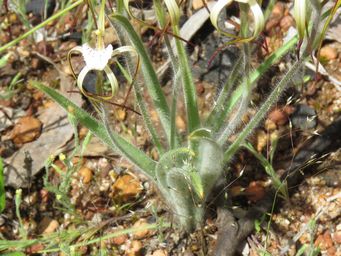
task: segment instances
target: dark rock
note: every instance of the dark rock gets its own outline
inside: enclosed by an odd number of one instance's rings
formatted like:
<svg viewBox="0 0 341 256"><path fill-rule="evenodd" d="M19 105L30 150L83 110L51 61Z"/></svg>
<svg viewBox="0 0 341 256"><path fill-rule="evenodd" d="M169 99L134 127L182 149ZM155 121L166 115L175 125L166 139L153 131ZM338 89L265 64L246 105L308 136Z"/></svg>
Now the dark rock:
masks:
<svg viewBox="0 0 341 256"><path fill-rule="evenodd" d="M55 8L56 2L55 0L30 0L26 5L26 13L31 13L33 16L40 17L40 18L44 16L45 8L45 2L47 2L46 12L46 16L49 17L51 16Z"/></svg>
<svg viewBox="0 0 341 256"><path fill-rule="evenodd" d="M191 41L198 49L193 52L191 57L192 61L193 69L193 73L195 80L204 81L215 84L222 85L225 83L234 64L238 58L239 54L238 48L232 46L228 46L221 48L226 42L224 38L217 34L212 32L215 30L208 20L204 25L196 34Z"/></svg>
<svg viewBox="0 0 341 256"><path fill-rule="evenodd" d="M303 130L314 129L317 125L317 116L316 111L312 108L306 105L302 104L298 105L297 105L296 109L292 115L291 116L291 121L293 125L293 127L298 128Z"/></svg>

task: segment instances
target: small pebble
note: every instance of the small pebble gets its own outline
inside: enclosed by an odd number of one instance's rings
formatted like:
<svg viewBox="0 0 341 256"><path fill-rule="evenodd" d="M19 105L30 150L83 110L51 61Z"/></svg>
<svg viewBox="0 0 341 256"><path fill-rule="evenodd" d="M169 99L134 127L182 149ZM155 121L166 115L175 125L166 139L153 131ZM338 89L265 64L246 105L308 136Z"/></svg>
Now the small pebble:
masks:
<svg viewBox="0 0 341 256"><path fill-rule="evenodd" d="M269 113L268 118L268 119L275 123L276 125L281 126L287 123L289 119L287 113L282 109L284 108L275 108Z"/></svg>
<svg viewBox="0 0 341 256"><path fill-rule="evenodd" d="M52 219L48 217L44 217L40 223L39 222L38 229L38 233L43 234L50 234L54 232L59 226L59 224L57 220Z"/></svg>
<svg viewBox="0 0 341 256"><path fill-rule="evenodd" d="M276 130L277 126L276 126L275 122L271 121L273 120L267 119L265 122L264 126L267 131L271 131Z"/></svg>
<svg viewBox="0 0 341 256"><path fill-rule="evenodd" d="M124 121L126 119L127 115L126 110L120 107L119 107L115 109L115 116L118 121Z"/></svg>
<svg viewBox="0 0 341 256"><path fill-rule="evenodd" d="M143 226L147 225L148 224L146 220L145 219L141 219L137 221L136 221L133 226L135 228L142 228L140 231L134 233L133 237L136 239L141 239L145 238L150 235L150 230L146 229L143 229Z"/></svg>
<svg viewBox="0 0 341 256"><path fill-rule="evenodd" d="M143 246L141 241L133 240L135 241L132 241L127 255L130 256L137 256L141 255L141 250Z"/></svg>
<svg viewBox="0 0 341 256"><path fill-rule="evenodd" d="M98 162L98 169L99 169L103 172L109 172L111 170L112 166L106 158L100 158Z"/></svg>
<svg viewBox="0 0 341 256"><path fill-rule="evenodd" d="M117 245L121 245L123 244L127 241L128 237L126 234L125 234L118 236L111 239L111 241L113 244L119 246Z"/></svg>
<svg viewBox="0 0 341 256"><path fill-rule="evenodd" d="M6 220L1 216L0 217L0 225L1 227L4 223L5 225Z"/></svg>
<svg viewBox="0 0 341 256"><path fill-rule="evenodd" d="M288 15L284 17L283 17L280 22L280 26L284 32L288 31L291 26L294 26L295 22L293 18L294 17L292 17Z"/></svg>
<svg viewBox="0 0 341 256"><path fill-rule="evenodd" d="M159 249L155 251L154 251L152 255L153 256L168 256L168 253L164 250Z"/></svg>
<svg viewBox="0 0 341 256"><path fill-rule="evenodd" d="M124 201L126 201L137 197L142 190L142 185L140 181L130 175L126 174L117 178L115 182L112 187L113 193L115 198L121 199Z"/></svg>
<svg viewBox="0 0 341 256"><path fill-rule="evenodd" d="M32 69L36 70L40 68L41 68L43 63L42 63L41 59L37 58L32 58L31 61L31 65Z"/></svg>
<svg viewBox="0 0 341 256"><path fill-rule="evenodd" d="M245 193L250 201L255 202L256 202L262 199L265 195L265 188L258 182L257 182L254 181L249 184L248 188L246 188Z"/></svg>
<svg viewBox="0 0 341 256"><path fill-rule="evenodd" d="M268 137L265 131L261 130L258 130L257 132L256 139L257 137L256 150L259 152L261 152L267 144L268 138Z"/></svg>
<svg viewBox="0 0 341 256"><path fill-rule="evenodd" d="M176 126L180 132L184 132L186 129L186 125L184 119L180 116L176 116Z"/></svg>
<svg viewBox="0 0 341 256"><path fill-rule="evenodd" d="M78 172L80 174L82 182L85 184L88 184L91 180L93 175L92 170L86 167L82 167Z"/></svg>
<svg viewBox="0 0 341 256"><path fill-rule="evenodd" d="M320 57L324 58L328 60L332 60L336 59L338 55L337 50L333 47L329 45L325 45L327 46L322 47L320 51Z"/></svg>
<svg viewBox="0 0 341 256"><path fill-rule="evenodd" d="M335 243L340 244L341 244L341 231L336 231L333 236L333 239Z"/></svg>
<svg viewBox="0 0 341 256"><path fill-rule="evenodd" d="M16 145L19 145L33 141L39 137L41 133L42 124L40 120L31 116L27 116L19 119L12 130L11 137Z"/></svg>

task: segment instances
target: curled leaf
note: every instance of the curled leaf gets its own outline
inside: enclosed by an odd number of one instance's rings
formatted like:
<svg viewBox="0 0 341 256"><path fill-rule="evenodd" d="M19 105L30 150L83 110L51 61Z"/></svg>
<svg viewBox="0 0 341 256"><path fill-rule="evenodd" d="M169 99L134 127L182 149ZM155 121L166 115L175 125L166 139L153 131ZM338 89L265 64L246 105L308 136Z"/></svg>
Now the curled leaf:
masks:
<svg viewBox="0 0 341 256"><path fill-rule="evenodd" d="M243 38L233 34L227 32L219 26L218 22L220 14L221 14L225 7L227 7L233 3L233 0L219 0L214 6L211 12L210 17L212 23L215 28L221 33L229 37L235 38L234 42L247 42L252 40L258 36L260 34L264 27L265 22L264 17L262 10L260 6L256 0L235 0L236 2L248 4L252 13L254 17L254 29L253 34L251 37Z"/></svg>

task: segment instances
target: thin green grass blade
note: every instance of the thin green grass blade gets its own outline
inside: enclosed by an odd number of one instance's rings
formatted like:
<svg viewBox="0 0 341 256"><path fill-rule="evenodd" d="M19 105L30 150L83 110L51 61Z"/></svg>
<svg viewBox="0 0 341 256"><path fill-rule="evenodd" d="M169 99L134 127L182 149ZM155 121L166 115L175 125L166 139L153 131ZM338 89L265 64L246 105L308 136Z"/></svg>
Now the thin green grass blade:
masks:
<svg viewBox="0 0 341 256"><path fill-rule="evenodd" d="M140 37L135 31L127 18L121 15L116 14L108 17L112 23L118 23L125 29L130 40L140 57L141 61L142 72L145 80L145 84L152 99L155 108L158 114L169 144L171 135L170 110L154 69L152 65L151 61L144 47Z"/></svg>
<svg viewBox="0 0 341 256"><path fill-rule="evenodd" d="M5 194L5 186L4 182L3 167L3 161L1 157L0 158L0 213L2 213L5 208L6 203Z"/></svg>
<svg viewBox="0 0 341 256"><path fill-rule="evenodd" d="M247 142L244 142L242 146L246 148L250 152L259 160L265 171L270 177L272 181L272 184L277 191L279 191L280 195L283 199L288 200L289 198L287 185L286 181L281 181L280 178L273 167L273 165L260 153L256 151L256 150L251 143Z"/></svg>
<svg viewBox="0 0 341 256"><path fill-rule="evenodd" d="M6 250L13 249L18 250L26 248L32 245L37 243L39 241L38 239L26 240L22 239L24 240L0 240L0 251L4 251Z"/></svg>
<svg viewBox="0 0 341 256"><path fill-rule="evenodd" d="M76 117L80 124L84 125L86 127L113 150L118 151L131 162L144 172L144 174L150 177L150 178L154 178L154 175L156 163L143 152L127 141L123 137L113 131L112 135L113 141L108 135L104 125L94 118L88 113L73 103L64 96L55 90L44 85L38 82L32 82L32 85L45 93L59 104L63 108L67 111L72 110L73 115Z"/></svg>
<svg viewBox="0 0 341 256"><path fill-rule="evenodd" d="M84 2L83 0L77 0L77 1L73 3L69 6L62 10L58 12L49 18L42 22L25 33L17 37L17 38L2 46L0 46L0 53L4 51L10 47L13 46L19 42L26 38L32 34L36 31L50 23L54 20L62 16L72 9L76 7Z"/></svg>
<svg viewBox="0 0 341 256"><path fill-rule="evenodd" d="M156 230L166 228L168 228L172 225L169 223L165 223L161 222L159 223L155 223L143 225L138 227L134 227L121 230L99 237L92 239L91 240L78 243L72 245L73 249L98 243L100 243L109 239L128 234L134 234L138 232L149 230ZM60 251L59 247L54 249L48 249L40 251L40 253L47 253L56 252Z"/></svg>

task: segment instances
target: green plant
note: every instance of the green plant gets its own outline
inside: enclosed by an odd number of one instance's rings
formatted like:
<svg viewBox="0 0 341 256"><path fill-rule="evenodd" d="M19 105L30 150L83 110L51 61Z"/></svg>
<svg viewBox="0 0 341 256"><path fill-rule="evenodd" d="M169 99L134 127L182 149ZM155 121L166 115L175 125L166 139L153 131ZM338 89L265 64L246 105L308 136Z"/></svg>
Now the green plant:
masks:
<svg viewBox="0 0 341 256"><path fill-rule="evenodd" d="M55 164L53 163L56 157L52 156L47 160L45 165L46 173L44 177L44 186L47 190L55 195L58 203L62 206L62 211L67 212L78 217L75 210L74 206L71 201L69 195L70 190L71 186L71 179L72 175L80 169L83 156L85 150L91 139L91 132L88 132L81 145L80 144L78 134L77 121L72 114L68 114L68 119L70 123L74 128L75 146L74 150L67 156L61 153L59 156L59 159L63 164L66 169L65 171ZM61 177L61 181L59 184L55 185L49 182L50 168L53 168L56 173ZM78 163L73 163L73 157L77 154L79 154L79 159Z"/></svg>
<svg viewBox="0 0 341 256"><path fill-rule="evenodd" d="M20 237L23 239L27 239L27 231L24 226L23 221L21 217L20 208L20 206L22 202L22 189L17 189L15 195L15 209L16 215L18 219L19 223L19 229Z"/></svg>
<svg viewBox="0 0 341 256"><path fill-rule="evenodd" d="M292 50L298 41L297 37L293 38L272 54L253 71L251 66L252 40L258 36L264 25L264 18L261 9L256 0L238 0L241 14L241 28L239 36L228 34L218 26L218 19L223 8L232 1L219 0L211 14L211 20L221 33L235 38L230 43L241 43L241 59L235 63L235 67L219 95L206 121L200 118L195 87L184 44L179 37L179 26L180 8L174 0L165 0L165 9L161 1L155 0L154 4L161 31L165 31L166 26L171 25L173 32L175 44L171 44L169 36L165 35L165 42L172 65L174 78L173 83L172 101L169 105L147 52L139 36L135 31L129 19L131 13L128 1L117 0L116 11L107 15L110 24L118 31L123 46L114 50L110 45L106 49L103 42L105 14L105 0L101 0L100 9L96 26L97 43L95 49L87 45L74 49L83 55L86 65L77 79L77 84L81 91L91 100L99 114L100 119L95 118L58 92L38 82L32 84L51 97L73 116L78 123L85 126L111 148L126 158L156 184L169 207L183 229L190 231L202 224L206 205L216 181L220 178L226 166L245 141L290 83L291 79L298 73L311 53L319 44L321 36L318 28L323 19L331 16L331 11L322 17L322 3L317 0L311 0L312 19L304 21L306 33L300 39L297 59L260 106L257 112L245 126L240 129L243 115L247 112L252 90L261 76L285 54ZM155 161L144 152L111 129L105 101L114 96L118 86L116 77L108 66L109 59L121 54L126 54L126 65L120 65L115 58L116 63L133 89L144 123L159 154L159 160ZM176 133L175 123L177 100L182 87L187 116L188 131L184 140ZM151 119L139 84L135 80L139 66L144 78L144 83L161 123L163 131L158 131ZM0 52L29 35L39 27L43 26L81 3L77 1L14 41L0 48ZM89 70L95 70L98 76L94 94L83 89L83 80ZM250 9L254 15L255 27L251 33L248 15ZM103 71L107 76L110 84L108 95L103 85ZM235 138L230 144L227 140L235 133ZM135 71L130 68L136 66ZM300 4L297 8L303 8Z"/></svg>
<svg viewBox="0 0 341 256"><path fill-rule="evenodd" d="M127 15L131 14L128 1L117 1L116 12L108 15L109 21L117 31L123 44L131 44L112 51L105 49L103 42L105 1L102 0L97 27L97 47L91 50L93 56L99 56L99 62L97 66L87 63L88 54L86 50L81 50L86 62L85 71L95 70L100 78L104 70L111 84L111 94L107 95L103 92L102 79L97 79L96 93L92 94L83 90L84 72L77 78L78 87L91 99L99 114L100 120L96 119L56 91L37 82L33 84L51 97L76 118L78 122L86 127L114 150L119 152L156 184L183 230L191 231L202 224L205 212L205 205L216 182L221 177L225 166L242 145L253 130L262 120L272 105L276 102L291 80L300 71L311 52L318 44L320 39L318 27L321 21L322 4L318 1L312 1L311 8L313 17L306 28L307 32L298 54L299 57L269 94L249 123L240 129L241 118L247 111L250 101L250 96L256 83L267 70L298 42L296 36L271 55L253 72L251 65L251 40L258 36L264 24L263 14L256 1L238 1L241 13L241 33L232 41L241 43L241 56L220 94L207 120L200 120L194 84L188 60L183 42L179 38L179 21L180 9L177 3L171 0L165 1L165 9L160 1L155 0L154 5L161 30L170 23L173 30L175 43L174 48L167 35L165 41L173 69L173 100L169 106L147 52L139 36L132 26ZM134 94L145 124L160 155L159 161L155 161L111 129L104 99L112 98L117 88L117 81L110 70L106 68L109 60L114 53L128 53L127 66L121 68L127 80L133 87ZM142 89L135 82L135 73L130 70L134 62L133 54L138 56L145 85L155 109L158 114L163 131L158 131L152 122L141 93ZM175 128L176 105L180 87L182 88L186 107L188 130L186 139L182 141ZM227 4L220 0L211 14L212 23L224 34L217 21L220 13ZM248 13L251 8L255 18L255 29L251 34ZM280 181L269 169L268 172L279 187ZM235 139L230 145L226 142L232 134L237 134ZM162 139L164 133L166 140ZM265 166L271 165L264 162Z"/></svg>
<svg viewBox="0 0 341 256"><path fill-rule="evenodd" d="M102 223L99 225L88 227L82 227L75 229L63 230L49 234L45 234L34 239L11 240L4 240L0 239L0 249L1 255L26 255L20 252L21 251L33 245L38 244L44 245L44 248L38 253L45 254L49 254L57 252L63 252L67 255L77 255L77 249L81 247L96 244L122 235L129 234L131 235L144 230L158 230L170 227L170 223L164 223L161 221L158 223L148 224L138 227L134 227L115 231L109 234L105 234L98 237L94 237L94 234L98 233L107 223L107 222ZM9 252L12 250L16 250L16 252Z"/></svg>
<svg viewBox="0 0 341 256"><path fill-rule="evenodd" d="M27 1L25 0L15 0L10 3L13 5L13 10L17 15L21 21L25 26L26 28L30 28L31 27L30 23L26 14L26 7Z"/></svg>
<svg viewBox="0 0 341 256"><path fill-rule="evenodd" d="M270 176L272 183L276 190L278 190L280 195L283 199L289 200L288 189L286 181L282 181L278 175L277 174L273 167L273 160L274 154L276 147L278 138L275 138L275 139L271 141L271 148L269 156L269 160L265 157L253 147L251 143L247 142L245 142L242 146L246 148L249 151L258 159L265 170L266 173Z"/></svg>

